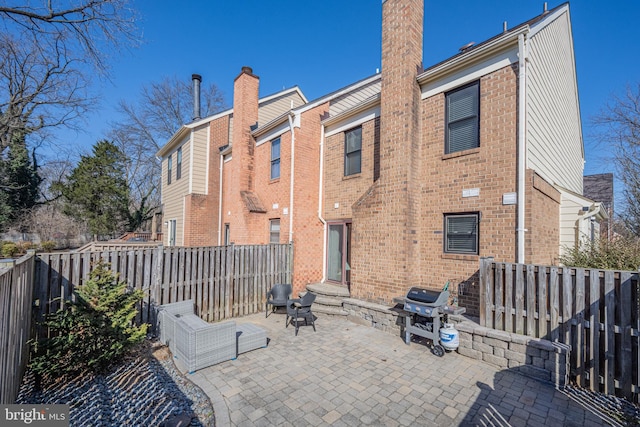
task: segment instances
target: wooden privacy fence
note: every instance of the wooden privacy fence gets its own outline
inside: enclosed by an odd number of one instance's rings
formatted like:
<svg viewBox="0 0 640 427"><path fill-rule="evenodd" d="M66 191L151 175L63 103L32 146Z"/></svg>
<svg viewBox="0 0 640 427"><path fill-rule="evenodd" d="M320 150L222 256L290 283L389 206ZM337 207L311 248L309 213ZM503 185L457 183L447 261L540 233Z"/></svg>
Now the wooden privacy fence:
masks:
<svg viewBox="0 0 640 427"><path fill-rule="evenodd" d="M14 262L7 268L0 268L0 404L13 404L18 393L21 380L28 362L29 348L28 342L31 336L32 296L35 256L32 252Z"/></svg>
<svg viewBox="0 0 640 427"><path fill-rule="evenodd" d="M571 346L571 375L578 385L611 395L621 395L636 402L640 391L640 373L638 368L640 360L639 274L635 272L502 263L493 262L493 258L482 258L480 262L480 324L487 327L563 343Z"/></svg>
<svg viewBox="0 0 640 427"><path fill-rule="evenodd" d="M198 312L203 319L210 322L255 313L264 309L263 303L266 292L274 283L291 283L293 245L286 244L282 245L271 244L254 246L186 247L165 247L95 252L38 254L34 291L37 308L37 318L42 319L44 315L56 311L72 298L74 286L84 283L88 278L93 266L100 260L111 263L111 270L118 273L120 280L126 281L130 288L143 290L146 296L140 304L138 322L154 323L154 306L189 299L195 300Z"/></svg>

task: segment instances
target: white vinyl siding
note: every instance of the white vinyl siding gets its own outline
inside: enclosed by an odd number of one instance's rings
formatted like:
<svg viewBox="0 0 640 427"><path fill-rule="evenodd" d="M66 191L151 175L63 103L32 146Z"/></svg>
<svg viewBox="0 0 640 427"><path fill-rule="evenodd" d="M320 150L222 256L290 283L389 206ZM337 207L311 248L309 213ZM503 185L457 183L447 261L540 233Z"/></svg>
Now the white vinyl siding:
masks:
<svg viewBox="0 0 640 427"><path fill-rule="evenodd" d="M330 104L329 112L331 117L333 117L360 104L365 101L380 93L380 78L370 83L351 92L347 93L332 100Z"/></svg>
<svg viewBox="0 0 640 427"><path fill-rule="evenodd" d="M588 198L572 193L561 188L559 189L561 195L560 212L560 254L565 254L568 248L572 248L582 240L584 241L590 239L590 230L591 222L589 218L585 218L588 210L592 208L594 202ZM583 210L587 207L587 211Z"/></svg>
<svg viewBox="0 0 640 427"><path fill-rule="evenodd" d="M193 154L188 158L184 152L183 154L183 176L189 176L192 181L191 186L191 192L197 194L206 194L207 152L207 136L208 134L207 129L210 124L207 124L197 128L193 132ZM191 159L192 163L192 174L188 175L189 171L189 167L186 163L185 159Z"/></svg>
<svg viewBox="0 0 640 427"><path fill-rule="evenodd" d="M290 93L289 93L262 103L260 103L258 111L258 122L260 126L265 124L280 116L291 109L292 109L292 101L294 109L304 104L304 100L300 96L298 92L296 91Z"/></svg>
<svg viewBox="0 0 640 427"><path fill-rule="evenodd" d="M173 158L173 172L174 176L170 185L166 185L167 173L167 162L165 157L162 162L162 187L163 217L166 218L176 219L176 245L182 245L183 239L184 198L188 193L189 185L189 179L187 179L189 172L189 161L191 150L191 144L188 136L180 146L182 149L182 178L175 181L175 162L177 155L177 148L170 153ZM168 227L163 223L164 243L168 245Z"/></svg>
<svg viewBox="0 0 640 427"><path fill-rule="evenodd" d="M580 194L582 193L583 173L583 150L580 113L579 109L574 56L568 12L561 14L552 22L533 35L529 41L529 60L527 64L527 167L532 168L546 180Z"/></svg>

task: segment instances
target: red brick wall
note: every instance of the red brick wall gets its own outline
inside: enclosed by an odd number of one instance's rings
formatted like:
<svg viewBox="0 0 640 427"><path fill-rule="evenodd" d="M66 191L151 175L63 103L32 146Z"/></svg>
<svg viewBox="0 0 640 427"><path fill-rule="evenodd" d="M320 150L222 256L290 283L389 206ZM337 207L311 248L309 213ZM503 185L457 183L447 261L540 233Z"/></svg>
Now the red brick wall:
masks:
<svg viewBox="0 0 640 427"><path fill-rule="evenodd" d="M294 245L294 291L297 295L308 283L317 283L322 279L323 257L323 240L324 232L323 225L318 216L319 200L320 130L320 122L324 112L328 110L328 104L323 104L303 113L301 119L301 127L296 129L295 156L294 207L293 241Z"/></svg>
<svg viewBox="0 0 640 427"><path fill-rule="evenodd" d="M526 201L525 227L527 231L525 241L525 263L549 265L557 264L559 253L559 244L560 202L561 198L560 192L533 171L527 169L526 180L526 189L525 193Z"/></svg>
<svg viewBox="0 0 640 427"><path fill-rule="evenodd" d="M381 144L381 177L354 206L354 268L352 272L352 296L387 303L395 296L404 295L411 286L440 289L447 280L451 282L450 289L471 314L478 314L478 285L477 272L480 256L494 256L496 260L514 262L516 257L516 205L502 205L502 194L516 192L517 90L517 66L504 68L480 78L480 148L444 156L444 141L445 97L443 93L421 101L420 146L417 151L405 150L419 157L411 160L407 154L401 161L414 165L409 175L385 166L384 129ZM481 212L479 256L443 254L444 213ZM412 194L411 189L384 182L397 177L410 177L419 191L408 199L408 204L416 210L417 224L409 228L410 221L402 222L387 217L389 206L399 207L397 200ZM463 190L478 188L479 196L463 197ZM390 265L386 260L389 253L393 254ZM384 125L385 116L380 119Z"/></svg>
<svg viewBox="0 0 640 427"><path fill-rule="evenodd" d="M420 139L420 89L415 77L422 66L422 42L423 0L388 0L383 3L382 64L380 134L380 178L358 201L353 207L351 293L356 298L388 302L391 295L403 294L409 284L414 283L421 269L417 236L420 219L420 153L422 143Z"/></svg>
<svg viewBox="0 0 640 427"><path fill-rule="evenodd" d="M290 206L291 184L291 131L280 134L280 177L271 180L271 141L262 142L253 149L252 184L252 191L258 197L266 211L265 213L249 212L236 191L241 191L230 183L236 182L239 171L236 146L234 142L232 161L225 163L223 206L223 223L230 223L231 241L237 244L267 244L270 240L270 219L280 219L280 243L288 243L290 239L289 231L292 214L294 223L292 236L294 247L293 286L296 293L303 290L306 284L321 281L322 274L323 227L318 215L320 116L329 107L322 105L303 113L301 120L301 128L295 128L295 159L294 196L293 207ZM251 138L255 146L255 139Z"/></svg>
<svg viewBox="0 0 640 427"><path fill-rule="evenodd" d="M514 262L516 255L516 233L517 205L502 205L502 194L516 192L517 172L517 126L517 65L496 71L480 79L480 148L444 155L445 127L445 94L441 93L423 101L422 127L425 144L424 158L422 227L420 233L422 237L421 250L425 260L420 281L423 286L440 289L446 281L450 281L450 288L470 314L478 314L478 282L477 273L480 256L493 256L498 261ZM481 216L479 227L479 256L444 254L444 213L480 212ZM462 197L465 189L479 189L479 196Z"/></svg>
<svg viewBox="0 0 640 427"><path fill-rule="evenodd" d="M209 142L209 161L208 194L189 194L185 196L185 209L184 246L213 246L218 244L219 214L219 176L220 158L219 147L228 144L229 124L229 116L216 119L210 123Z"/></svg>
<svg viewBox="0 0 640 427"><path fill-rule="evenodd" d="M362 124L361 173L348 176L344 176L345 132L340 132L325 138L324 155L324 180L323 187L324 191L323 212L324 220L343 220L352 218L352 205L370 188L374 181L375 162L379 161L379 156L375 157L376 149L379 145L379 131L380 119L378 118Z"/></svg>
<svg viewBox="0 0 640 427"><path fill-rule="evenodd" d="M233 149L231 161L225 164L225 168L229 168L230 178L224 184L224 210L233 217L233 223L231 227L231 240L239 243L252 244L260 239L256 236L252 235L251 230L256 227L253 224L241 195L241 191L253 190L255 176L254 169L254 154L255 142L251 134L251 127L258 122L258 98L259 80L257 76L253 75L251 68L244 68L234 83L234 104L232 142Z"/></svg>

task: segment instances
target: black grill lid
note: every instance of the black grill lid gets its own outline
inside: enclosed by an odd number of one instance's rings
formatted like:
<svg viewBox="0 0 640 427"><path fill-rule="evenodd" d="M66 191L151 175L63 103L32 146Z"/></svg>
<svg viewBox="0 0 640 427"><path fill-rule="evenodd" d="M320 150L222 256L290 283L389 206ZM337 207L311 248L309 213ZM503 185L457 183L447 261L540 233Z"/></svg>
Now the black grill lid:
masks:
<svg viewBox="0 0 640 427"><path fill-rule="evenodd" d="M432 305L442 305L446 303L449 297L449 291L437 291L419 288L417 287L412 287L407 294L406 298L411 300L425 304Z"/></svg>

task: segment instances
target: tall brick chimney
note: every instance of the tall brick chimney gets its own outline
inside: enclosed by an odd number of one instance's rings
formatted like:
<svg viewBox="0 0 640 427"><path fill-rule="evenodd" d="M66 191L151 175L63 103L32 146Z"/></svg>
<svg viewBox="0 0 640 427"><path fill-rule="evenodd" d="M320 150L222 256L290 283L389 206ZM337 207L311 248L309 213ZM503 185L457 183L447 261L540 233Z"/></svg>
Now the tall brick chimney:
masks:
<svg viewBox="0 0 640 427"><path fill-rule="evenodd" d="M416 79L422 70L424 0L384 0L382 15L382 64L380 142L380 178L353 208L353 224L354 232L352 278L357 297L388 302L391 295L404 295L409 287L420 283L419 273L421 268L419 238L421 189L420 174L420 88Z"/></svg>
<svg viewBox="0 0 640 427"><path fill-rule="evenodd" d="M239 191L251 191L253 188L254 146L253 139L251 133L251 127L257 124L258 118L258 108L259 78L255 75L250 67L244 66L234 82L233 121L232 141L234 164L236 159L239 161L235 164L240 168L238 176Z"/></svg>

